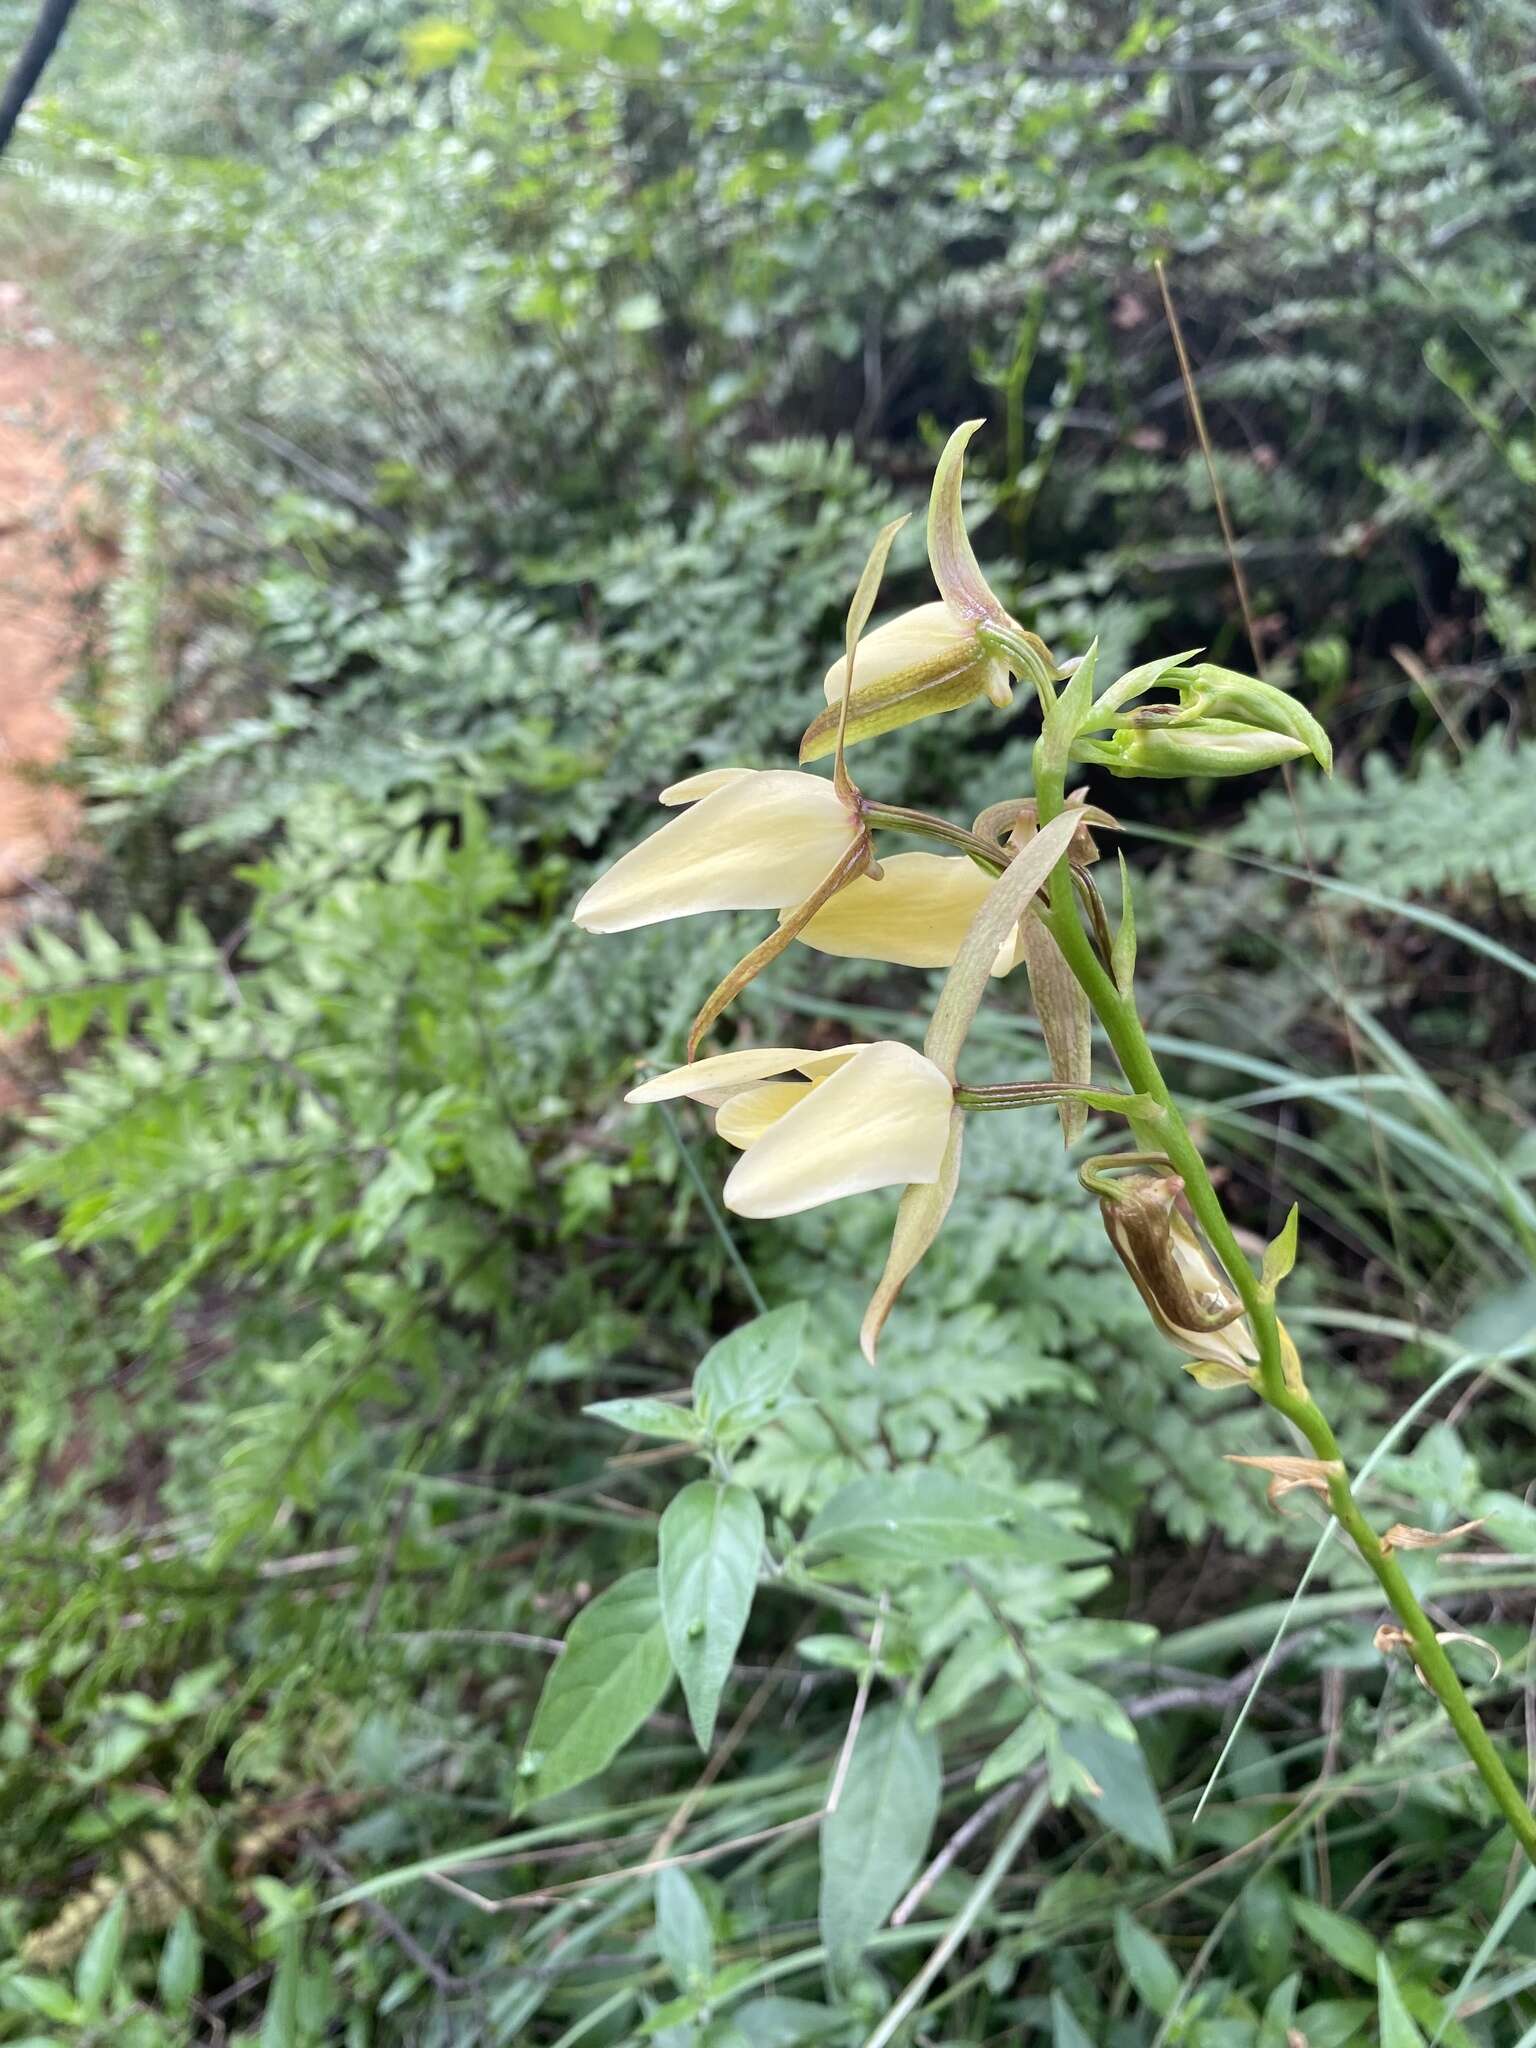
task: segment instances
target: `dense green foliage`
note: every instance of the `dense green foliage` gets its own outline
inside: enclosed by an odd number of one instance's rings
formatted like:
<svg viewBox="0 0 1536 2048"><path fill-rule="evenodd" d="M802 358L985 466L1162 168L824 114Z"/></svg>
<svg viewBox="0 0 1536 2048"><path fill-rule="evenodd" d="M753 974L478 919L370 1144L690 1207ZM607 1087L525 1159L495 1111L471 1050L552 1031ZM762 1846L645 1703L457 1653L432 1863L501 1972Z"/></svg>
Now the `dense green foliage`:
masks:
<svg viewBox="0 0 1536 2048"><path fill-rule="evenodd" d="M1327 719L1341 771L1326 787L1119 785L1151 1020L1256 1244L1301 1200L1304 1256L1286 1310L1386 1521L1488 1520L1470 1549L1411 1558L1443 1617L1504 1653L1482 1711L1518 1761L1529 1707L1536 1110L1532 996L1536 165L1521 155L1533 15L1524 0L1439 8L1436 44L1478 106L1423 70L1372 9L755 0L424 10L410 0L83 8L14 151L0 231L115 398L107 509L120 545L77 696L79 783L100 857L16 942L7 1026L37 1109L11 1132L0 1290L5 1675L0 2042L862 2044L1013 1845L900 2039L1245 2048L1536 2039L1536 1914L1467 1766L1407 1668L1371 1648L1380 1603L1341 1543L1324 1549L1207 1805L1199 1797L1321 1530L1305 1507L1277 1517L1225 1453L1283 1448L1252 1409L1179 1374L1042 1121L982 1121L955 1216L900 1308L872 1378L852 1340L891 1222L885 1198L727 1230L707 1125L620 1102L755 931L695 920L595 943L566 921L590 869L649 826L656 788L695 767L790 758L876 526L921 502L945 430L981 412L971 524L993 582L1061 654L1102 636L1104 672L1186 644L1244 661L1243 625L1150 263L1169 255L1269 666ZM965 814L1027 785L1031 715L972 709L860 750L868 787ZM789 956L747 996L732 1028L776 1043L920 1031L923 976ZM1045 1071L1037 1035L1010 982L974 1041L1009 1079ZM755 1594L733 1562L761 1523L778 1569ZM923 594L911 531L892 557L891 603Z"/></svg>

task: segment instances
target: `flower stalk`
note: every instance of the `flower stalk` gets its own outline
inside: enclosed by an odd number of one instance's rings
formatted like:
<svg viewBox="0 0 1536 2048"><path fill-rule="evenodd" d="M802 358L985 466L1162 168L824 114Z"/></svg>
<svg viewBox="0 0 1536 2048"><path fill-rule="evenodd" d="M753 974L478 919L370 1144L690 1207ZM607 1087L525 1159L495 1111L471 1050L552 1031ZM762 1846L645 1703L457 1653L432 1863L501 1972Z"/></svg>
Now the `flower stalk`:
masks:
<svg viewBox="0 0 1536 2048"><path fill-rule="evenodd" d="M1122 993L1102 965L1078 917L1071 880L1062 861L1048 884L1047 924L1085 993L1131 1089L1156 1106L1142 1126L1183 1181L1185 1199L1241 1300L1258 1349L1255 1386L1262 1399L1300 1432L1317 1458L1334 1468L1327 1478L1328 1507L1376 1579L1404 1632L1417 1670L1442 1707L1464 1749L1531 1863L1536 1866L1536 1819L1488 1733L1400 1564L1375 1532L1357 1502L1332 1427L1309 1393L1295 1391L1286 1382L1281 1330L1272 1295L1267 1295L1239 1246L1206 1169L1148 1043L1133 997ZM1037 814L1042 826L1061 813L1065 801L1061 775L1037 756Z"/></svg>

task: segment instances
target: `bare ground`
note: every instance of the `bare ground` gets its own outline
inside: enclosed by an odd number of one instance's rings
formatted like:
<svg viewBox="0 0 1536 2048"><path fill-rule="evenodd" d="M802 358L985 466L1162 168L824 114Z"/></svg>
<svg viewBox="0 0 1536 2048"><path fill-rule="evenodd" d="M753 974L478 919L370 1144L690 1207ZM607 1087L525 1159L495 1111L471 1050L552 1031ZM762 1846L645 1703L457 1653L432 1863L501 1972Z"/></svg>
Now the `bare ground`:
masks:
<svg viewBox="0 0 1536 2048"><path fill-rule="evenodd" d="M101 572L105 557L82 530L83 478L92 437L101 425L92 382L83 364L50 333L18 283L0 280L0 930L18 923L49 864L74 841L78 811L71 794L46 778L68 745L69 721L59 697L81 657L85 599Z"/></svg>

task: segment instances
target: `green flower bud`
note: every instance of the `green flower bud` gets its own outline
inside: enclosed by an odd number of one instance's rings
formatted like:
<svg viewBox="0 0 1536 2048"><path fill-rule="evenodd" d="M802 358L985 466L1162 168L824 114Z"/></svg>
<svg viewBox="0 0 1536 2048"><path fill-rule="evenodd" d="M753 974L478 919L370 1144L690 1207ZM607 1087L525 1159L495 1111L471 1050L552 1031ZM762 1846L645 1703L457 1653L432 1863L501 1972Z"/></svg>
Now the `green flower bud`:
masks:
<svg viewBox="0 0 1536 2048"><path fill-rule="evenodd" d="M1297 699L1271 684L1210 664L1200 664L1188 672L1188 684L1181 675L1177 685L1190 691L1184 707L1198 720L1231 719L1300 740L1327 774L1332 772L1332 747L1325 730Z"/></svg>
<svg viewBox="0 0 1536 2048"><path fill-rule="evenodd" d="M1177 707L1166 707L1166 716L1156 716L1163 707L1151 707L1137 715L1140 723L1120 729L1110 742L1080 741L1073 747L1073 758L1107 766L1116 776L1170 779L1235 776L1274 767L1312 751L1303 738L1232 720L1199 718L1180 723L1187 715Z"/></svg>

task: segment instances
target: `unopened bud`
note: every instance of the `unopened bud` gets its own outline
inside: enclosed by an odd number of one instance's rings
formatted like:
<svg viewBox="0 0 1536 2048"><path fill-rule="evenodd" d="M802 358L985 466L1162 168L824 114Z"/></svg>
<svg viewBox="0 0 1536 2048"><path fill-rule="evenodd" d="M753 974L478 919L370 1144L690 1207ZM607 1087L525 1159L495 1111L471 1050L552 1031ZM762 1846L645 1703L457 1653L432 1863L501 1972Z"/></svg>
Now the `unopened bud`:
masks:
<svg viewBox="0 0 1536 2048"><path fill-rule="evenodd" d="M1312 751L1306 741L1292 735L1228 719L1202 718L1180 724L1180 707L1148 707L1137 714L1138 724L1119 730L1110 742L1078 742L1073 756L1102 764L1118 776L1169 779L1236 776L1274 767Z"/></svg>
<svg viewBox="0 0 1536 2048"><path fill-rule="evenodd" d="M1211 664L1199 664L1188 672L1189 704L1202 722L1207 719L1231 719L1299 740L1328 774L1332 772L1332 744L1320 723L1295 697L1273 685Z"/></svg>

